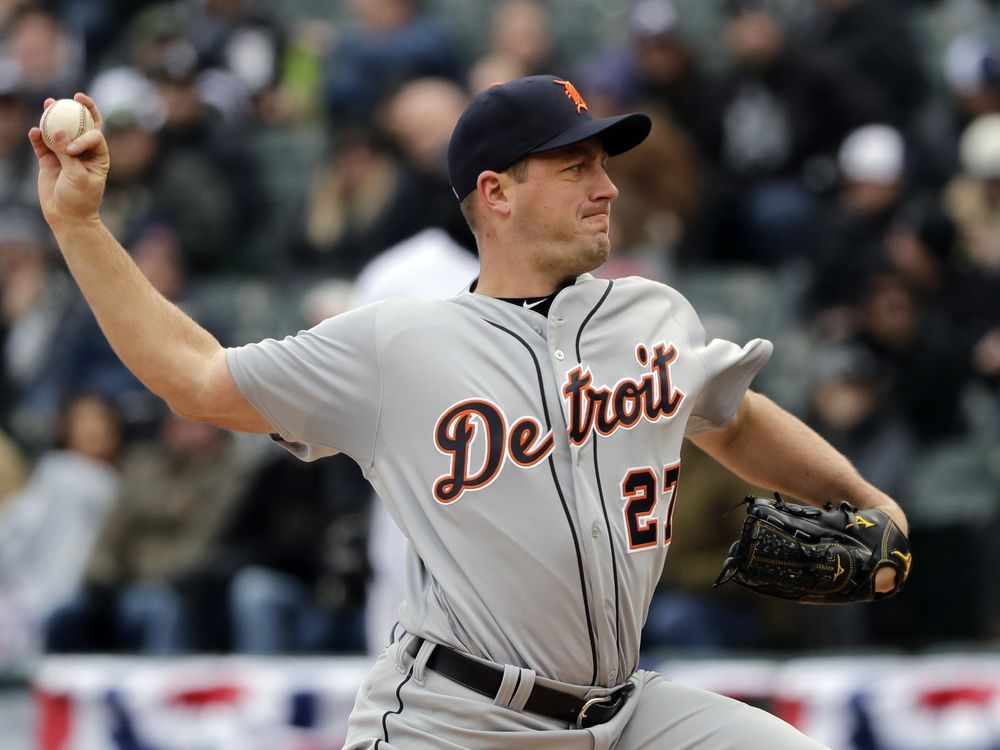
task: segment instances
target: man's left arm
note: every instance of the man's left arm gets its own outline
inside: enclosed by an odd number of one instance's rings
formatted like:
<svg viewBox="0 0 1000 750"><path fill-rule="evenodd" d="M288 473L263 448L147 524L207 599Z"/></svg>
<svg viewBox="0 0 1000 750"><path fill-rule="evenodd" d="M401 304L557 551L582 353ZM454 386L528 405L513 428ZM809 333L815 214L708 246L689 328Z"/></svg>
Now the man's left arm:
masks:
<svg viewBox="0 0 1000 750"><path fill-rule="evenodd" d="M763 395L748 390L733 418L724 427L690 437L693 442L743 479L818 506L846 500L859 509L879 508L887 514L904 533L908 534L908 524L904 513L896 502L864 479L850 461L807 425ZM895 572L889 568L878 571L877 591L891 591Z"/></svg>

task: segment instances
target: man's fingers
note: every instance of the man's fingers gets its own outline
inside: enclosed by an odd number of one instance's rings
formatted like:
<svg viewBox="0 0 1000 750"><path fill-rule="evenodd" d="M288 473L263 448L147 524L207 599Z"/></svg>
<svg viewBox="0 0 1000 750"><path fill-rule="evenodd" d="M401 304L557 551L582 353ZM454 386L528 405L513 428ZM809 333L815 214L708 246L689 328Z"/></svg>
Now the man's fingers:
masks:
<svg viewBox="0 0 1000 750"><path fill-rule="evenodd" d="M876 591L879 593L886 593L890 591L894 588L895 584L896 570L890 567L884 567L877 572L876 579Z"/></svg>
<svg viewBox="0 0 1000 750"><path fill-rule="evenodd" d="M66 149L67 153L73 156L79 156L88 151L99 152L104 146L105 142L103 136L100 131L95 128L87 131L67 145Z"/></svg>
<svg viewBox="0 0 1000 750"><path fill-rule="evenodd" d="M83 105L89 110L94 120L95 126L98 130L103 130L103 119L93 99L85 93L78 92L73 96L74 100Z"/></svg>
<svg viewBox="0 0 1000 750"><path fill-rule="evenodd" d="M29 140L41 166L53 166L58 165L59 161L58 157L48 146L44 141L39 128L35 127L28 132Z"/></svg>
<svg viewBox="0 0 1000 750"><path fill-rule="evenodd" d="M74 153L68 151L70 144L67 132L59 128L50 137L51 144L48 148L48 153L54 156L58 161L62 170L69 176L80 177L88 170L80 157L86 153L86 149L79 149ZM86 133L76 140L81 141L92 133L100 140L101 136L99 131L93 130ZM38 147L35 152L38 153Z"/></svg>
<svg viewBox="0 0 1000 750"><path fill-rule="evenodd" d="M33 127L28 131L28 136L34 150L36 156L40 159L52 153L42 137L40 129L37 127Z"/></svg>

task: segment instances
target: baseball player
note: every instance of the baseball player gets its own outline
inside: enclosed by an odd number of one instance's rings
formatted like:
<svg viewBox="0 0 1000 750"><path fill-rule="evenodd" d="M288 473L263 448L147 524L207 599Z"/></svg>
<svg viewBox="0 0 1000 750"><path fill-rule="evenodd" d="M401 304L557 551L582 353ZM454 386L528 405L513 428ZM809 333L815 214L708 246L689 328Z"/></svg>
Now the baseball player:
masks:
<svg viewBox="0 0 1000 750"><path fill-rule="evenodd" d="M587 748L817 748L817 744L766 712L638 669L640 631L672 537L671 512L677 498L681 442L686 436L748 480L818 504L845 498L858 508L880 507L906 529L902 512L816 434L747 385L771 355L771 343L756 338L744 346L707 338L692 306L674 289L642 279L599 280L588 274L609 256L609 210L618 192L605 170L607 158L640 144L651 126L643 113L594 120L574 84L556 76L534 76L491 87L474 98L454 130L449 149L450 181L478 240L481 274L465 293L445 301L387 300L337 316L297 335L228 350L153 290L99 220L99 206L109 159L98 110L86 95L77 94L99 126L69 143L61 132L50 151L34 128L29 136L40 162L40 202L70 268L117 353L145 384L183 415L237 430L267 433L306 461L343 451L359 463L411 543L397 639L379 656L359 691L348 729L347 748ZM879 590L891 589L894 570L881 570Z"/></svg>

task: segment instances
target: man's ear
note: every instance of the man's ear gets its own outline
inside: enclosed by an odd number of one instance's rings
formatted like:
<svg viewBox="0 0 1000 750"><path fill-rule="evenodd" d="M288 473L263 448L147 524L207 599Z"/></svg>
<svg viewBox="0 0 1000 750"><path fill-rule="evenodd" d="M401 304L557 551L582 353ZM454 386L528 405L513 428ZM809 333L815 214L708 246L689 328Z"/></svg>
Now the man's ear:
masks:
<svg viewBox="0 0 1000 750"><path fill-rule="evenodd" d="M484 207L491 213L505 217L510 214L511 208L509 189L512 182L508 175L494 171L486 170L479 175L477 182L477 191Z"/></svg>

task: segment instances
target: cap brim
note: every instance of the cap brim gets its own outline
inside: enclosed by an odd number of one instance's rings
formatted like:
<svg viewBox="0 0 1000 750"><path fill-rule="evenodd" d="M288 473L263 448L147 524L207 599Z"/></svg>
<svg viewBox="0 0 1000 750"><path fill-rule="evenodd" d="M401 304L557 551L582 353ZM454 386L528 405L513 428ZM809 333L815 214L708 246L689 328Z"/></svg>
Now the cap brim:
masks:
<svg viewBox="0 0 1000 750"><path fill-rule="evenodd" d="M651 129L651 119L646 115L639 112L607 118L587 120L566 130L532 149L527 153L538 153L552 150L573 144L595 136L600 137L609 156L614 156L625 152L639 145L648 135Z"/></svg>

